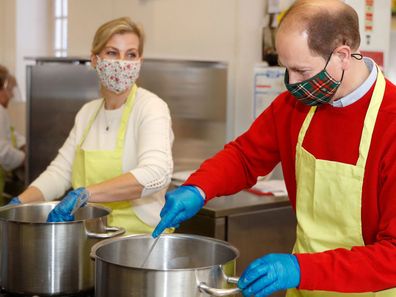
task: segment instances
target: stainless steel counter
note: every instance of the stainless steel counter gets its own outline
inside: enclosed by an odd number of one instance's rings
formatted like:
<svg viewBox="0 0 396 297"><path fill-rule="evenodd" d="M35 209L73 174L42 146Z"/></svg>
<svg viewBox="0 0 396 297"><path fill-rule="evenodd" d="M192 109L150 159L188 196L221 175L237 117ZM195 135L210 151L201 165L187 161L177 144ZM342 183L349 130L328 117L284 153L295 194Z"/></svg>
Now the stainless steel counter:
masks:
<svg viewBox="0 0 396 297"><path fill-rule="evenodd" d="M220 217L227 216L244 212L256 211L270 208L283 207L291 205L290 204L287 196L278 197L269 195L260 196L246 191L242 191L234 195L215 198L208 202L200 212L201 215L206 215L212 217Z"/></svg>

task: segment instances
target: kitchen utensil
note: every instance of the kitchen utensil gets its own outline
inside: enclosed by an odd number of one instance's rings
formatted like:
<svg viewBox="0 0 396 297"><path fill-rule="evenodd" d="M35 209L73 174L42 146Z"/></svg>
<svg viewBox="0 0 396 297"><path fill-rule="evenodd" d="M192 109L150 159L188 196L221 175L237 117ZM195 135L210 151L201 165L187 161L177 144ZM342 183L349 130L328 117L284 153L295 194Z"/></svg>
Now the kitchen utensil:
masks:
<svg viewBox="0 0 396 297"><path fill-rule="evenodd" d="M181 234L162 234L143 268L141 266L141 259L147 255L147 250L153 246L154 239L149 235L137 235L127 236L101 241L92 247L91 256L95 261L95 297L111 296L124 297L161 297L165 296L180 297L192 297L217 296L231 296L240 293L239 289L234 286L230 288L230 284L235 284L238 279L229 276L235 273L236 258L239 254L238 250L226 242L219 240L202 236Z"/></svg>
<svg viewBox="0 0 396 297"><path fill-rule="evenodd" d="M153 242L149 250L140 267L144 267L144 266L146 263L152 252L159 240L161 235L159 235Z"/></svg>
<svg viewBox="0 0 396 297"><path fill-rule="evenodd" d="M70 295L92 290L94 286L93 264L89 256L91 247L101 239L114 237L125 232L123 228L107 226L107 217L111 213L111 209L98 205L88 204L84 207L77 210L75 214L75 221L67 222L47 223L46 220L49 212L56 206L58 202L44 202L46 203L26 204L11 206L0 209L0 247L1 255L0 272L1 284L7 293L30 295Z"/></svg>
<svg viewBox="0 0 396 297"><path fill-rule="evenodd" d="M85 201L88 201L87 195L86 191L84 191L80 194L79 198L74 206L71 212L71 215L74 215L77 210L83 205ZM82 195L85 198L81 198Z"/></svg>

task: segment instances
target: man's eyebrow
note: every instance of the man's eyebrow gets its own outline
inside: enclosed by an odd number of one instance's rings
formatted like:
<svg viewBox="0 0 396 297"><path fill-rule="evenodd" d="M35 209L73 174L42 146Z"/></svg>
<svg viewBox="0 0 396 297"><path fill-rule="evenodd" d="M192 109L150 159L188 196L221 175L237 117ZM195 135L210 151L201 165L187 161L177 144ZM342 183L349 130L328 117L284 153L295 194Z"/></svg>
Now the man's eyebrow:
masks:
<svg viewBox="0 0 396 297"><path fill-rule="evenodd" d="M295 71L300 71L309 70L309 67L305 66L300 66L296 65L298 66L292 66L288 67L287 66L288 70Z"/></svg>

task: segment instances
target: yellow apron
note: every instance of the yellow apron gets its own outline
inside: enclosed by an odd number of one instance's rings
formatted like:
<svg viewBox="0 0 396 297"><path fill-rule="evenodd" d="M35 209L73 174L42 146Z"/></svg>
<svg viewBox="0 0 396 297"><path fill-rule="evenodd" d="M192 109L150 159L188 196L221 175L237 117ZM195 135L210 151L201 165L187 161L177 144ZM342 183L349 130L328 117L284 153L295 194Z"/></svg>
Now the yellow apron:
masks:
<svg viewBox="0 0 396 297"><path fill-rule="evenodd" d="M9 172L5 171L0 165L0 206L4 205L8 202L10 202L3 196L6 180L6 179L9 174ZM10 126L11 143L15 149L17 147L17 143L16 138L14 127Z"/></svg>
<svg viewBox="0 0 396 297"><path fill-rule="evenodd" d="M355 246L364 246L361 218L361 204L363 181L367 156L376 119L382 100L385 88L385 79L379 69L376 84L365 119L359 150L359 158L356 165L345 164L338 162L317 159L302 147L303 139L316 110L316 106L311 108L300 130L296 147L296 170L297 192L296 197L297 237L294 249L294 253L312 253L339 248L349 249ZM345 293L291 289L287 291L286 297L327 297L356 296L372 297L377 296L385 297L396 296L396 289L377 292L359 293Z"/></svg>
<svg viewBox="0 0 396 297"><path fill-rule="evenodd" d="M136 83L132 88L130 93L127 99L125 108L124 108L118 133L116 146L114 150L84 150L81 148L87 136L92 125L104 103L104 101L91 119L83 134L81 142L77 147L72 169L72 185L74 189L87 186L105 181L123 174L122 166L125 138L129 118L134 104L137 88ZM99 203L113 210L109 217L108 225L126 228L127 233L133 234L150 233L155 228L146 224L138 218L134 211L130 200L123 201Z"/></svg>

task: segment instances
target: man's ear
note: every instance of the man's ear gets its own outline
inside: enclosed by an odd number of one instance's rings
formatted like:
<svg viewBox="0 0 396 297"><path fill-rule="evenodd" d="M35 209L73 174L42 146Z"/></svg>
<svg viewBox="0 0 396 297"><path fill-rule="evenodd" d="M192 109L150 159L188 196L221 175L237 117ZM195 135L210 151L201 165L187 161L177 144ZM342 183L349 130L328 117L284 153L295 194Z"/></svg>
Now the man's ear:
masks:
<svg viewBox="0 0 396 297"><path fill-rule="evenodd" d="M351 56L352 52L350 47L347 45L342 45L335 49L335 53L340 60L342 65L342 69L345 70L347 70L350 66L351 61L352 57Z"/></svg>

